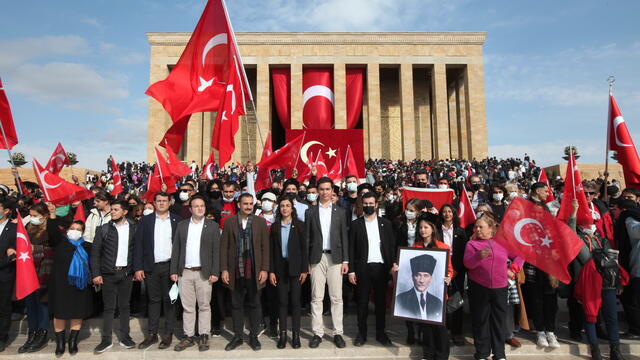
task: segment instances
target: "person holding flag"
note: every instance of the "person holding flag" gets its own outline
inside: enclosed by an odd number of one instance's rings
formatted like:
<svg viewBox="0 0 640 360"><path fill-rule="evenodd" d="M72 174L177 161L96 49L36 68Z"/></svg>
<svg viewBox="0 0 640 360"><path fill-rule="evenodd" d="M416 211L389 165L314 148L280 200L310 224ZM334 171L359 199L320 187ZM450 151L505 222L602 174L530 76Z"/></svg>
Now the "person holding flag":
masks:
<svg viewBox="0 0 640 360"><path fill-rule="evenodd" d="M12 300L14 287L16 279L16 228L16 224L11 221L13 213L15 209L15 203L12 199L4 198L0 201L0 353L8 346L9 338L9 332L11 325Z"/></svg>

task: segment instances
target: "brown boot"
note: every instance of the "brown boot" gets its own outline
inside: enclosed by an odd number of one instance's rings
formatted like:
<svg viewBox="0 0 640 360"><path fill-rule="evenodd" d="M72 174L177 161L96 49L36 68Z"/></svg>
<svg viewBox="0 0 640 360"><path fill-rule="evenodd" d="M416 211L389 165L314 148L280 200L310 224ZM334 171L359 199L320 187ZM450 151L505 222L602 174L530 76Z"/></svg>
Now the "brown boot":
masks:
<svg viewBox="0 0 640 360"><path fill-rule="evenodd" d="M161 341L158 347L160 349L166 349L170 347L172 342L172 334L168 334L166 335L161 335Z"/></svg>
<svg viewBox="0 0 640 360"><path fill-rule="evenodd" d="M158 335L156 334L151 334L146 336L144 340L138 345L138 349L139 349L143 350L148 348L152 345L158 342Z"/></svg>

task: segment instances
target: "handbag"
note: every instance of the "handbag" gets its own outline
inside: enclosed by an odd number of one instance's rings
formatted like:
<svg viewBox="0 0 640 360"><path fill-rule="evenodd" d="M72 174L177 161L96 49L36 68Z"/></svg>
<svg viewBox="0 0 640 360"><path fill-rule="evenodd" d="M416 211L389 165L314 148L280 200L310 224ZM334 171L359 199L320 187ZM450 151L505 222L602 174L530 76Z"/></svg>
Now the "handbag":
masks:
<svg viewBox="0 0 640 360"><path fill-rule="evenodd" d="M446 305L446 311L448 314L452 313L456 311L462 307L464 303L464 300L460 292L461 291L455 291L453 294L448 297Z"/></svg>

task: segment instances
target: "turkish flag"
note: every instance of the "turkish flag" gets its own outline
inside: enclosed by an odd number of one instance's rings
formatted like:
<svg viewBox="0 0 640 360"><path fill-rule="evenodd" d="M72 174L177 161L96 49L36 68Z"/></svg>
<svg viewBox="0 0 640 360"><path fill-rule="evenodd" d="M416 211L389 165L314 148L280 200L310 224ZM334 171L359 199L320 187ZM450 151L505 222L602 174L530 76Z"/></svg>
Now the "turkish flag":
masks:
<svg viewBox="0 0 640 360"><path fill-rule="evenodd" d="M363 90L364 68L346 68L346 101L347 129L353 129L357 126L361 116L363 99Z"/></svg>
<svg viewBox="0 0 640 360"><path fill-rule="evenodd" d="M114 186L113 190L111 191L111 195L115 196L123 192L123 188L121 180L121 176L116 162L112 155L110 158L112 171L112 175Z"/></svg>
<svg viewBox="0 0 640 360"><path fill-rule="evenodd" d="M263 159L257 164L258 168L255 185L255 191L257 192L265 188L271 187L270 170L275 169L294 169L298 159L303 142L305 137L304 132L297 137L288 141L285 145L274 152L267 157Z"/></svg>
<svg viewBox="0 0 640 360"><path fill-rule="evenodd" d="M50 173L48 169L43 169L34 157L33 162L33 167L36 178L42 190L45 200L56 205L67 205L77 201L88 199L93 197L94 193L84 187L76 185L65 180L57 175Z"/></svg>
<svg viewBox="0 0 640 360"><path fill-rule="evenodd" d="M2 127L3 132L0 132L0 149L11 149L18 143L18 139L16 134L15 127L13 120L10 106L5 92L0 78L0 124Z"/></svg>
<svg viewBox="0 0 640 360"><path fill-rule="evenodd" d="M364 178L364 174L361 172L355 159L354 153L350 145L348 145L346 154L345 158L345 162L344 166L343 173L345 177L349 175L357 175L357 182L360 183L360 178ZM361 163L364 163L364 159L362 159Z"/></svg>
<svg viewBox="0 0 640 360"><path fill-rule="evenodd" d="M572 199L577 199L579 204L577 216L577 225L588 226L594 223L590 208L585 195L581 180L579 171L573 153L571 153L568 162L564 185L562 200L557 216L559 220L566 222L569 218L573 210L572 203Z"/></svg>
<svg viewBox="0 0 640 360"><path fill-rule="evenodd" d="M535 266L566 284L572 281L567 269L568 265L578 254L584 243L573 230L562 221L557 219L542 207L521 198L515 198L507 209L495 237L496 241L511 253L516 254Z"/></svg>
<svg viewBox="0 0 640 360"><path fill-rule="evenodd" d="M276 112L282 126L285 130L291 128L291 68L271 68L272 87L274 103Z"/></svg>
<svg viewBox="0 0 640 360"><path fill-rule="evenodd" d="M165 148L167 153L167 161L170 173L174 176L180 178L188 175L191 173L191 169L179 159L173 151L171 147L167 145Z"/></svg>
<svg viewBox="0 0 640 360"><path fill-rule="evenodd" d="M215 154L213 150L211 150L210 153L209 157L207 161L203 167L202 176L202 177L207 179L208 180L212 180L216 178L216 173L214 172L215 162Z"/></svg>
<svg viewBox="0 0 640 360"><path fill-rule="evenodd" d="M343 174L347 175L346 169L350 171L359 178L363 178L365 174L364 165L363 130L359 129L339 130L333 129L331 130L286 130L286 138L288 142L304 133L304 142L300 150L299 159L296 168L299 174L304 173L316 157L319 151L322 152L327 168L331 169L337 160L338 152L346 163L343 169ZM353 160L350 162L348 153L352 153ZM287 174L292 174L289 168Z"/></svg>
<svg viewBox="0 0 640 360"><path fill-rule="evenodd" d="M74 221L82 221L83 223L86 222L86 218L83 203L81 202L79 202L74 215L73 220Z"/></svg>
<svg viewBox="0 0 640 360"><path fill-rule="evenodd" d="M465 228L469 225L474 223L476 220L476 216L473 209L471 202L469 199L468 194L464 185L461 192L459 204L458 209L458 214L460 222L460 227Z"/></svg>
<svg viewBox="0 0 640 360"><path fill-rule="evenodd" d="M334 163L334 164L329 171L327 175L330 178L334 181L338 181L342 179L343 177L343 164L342 162L340 153L338 151L337 156L337 158Z"/></svg>
<svg viewBox="0 0 640 360"><path fill-rule="evenodd" d="M542 182L546 184L547 186L548 191L548 195L544 202L547 203L555 200L555 198L548 179L546 172L544 168L541 168L540 174L539 175L538 182Z"/></svg>
<svg viewBox="0 0 640 360"><path fill-rule="evenodd" d="M608 142L609 150L616 152L618 163L622 164L626 186L636 188L640 188L640 159L623 117L613 96L614 95L610 95L608 130Z"/></svg>
<svg viewBox="0 0 640 360"><path fill-rule="evenodd" d="M31 243L27 232L24 226L20 214L18 214L17 222L16 251L16 276L15 289L16 299L20 300L37 290L40 286L34 263L31 247Z"/></svg>
<svg viewBox="0 0 640 360"><path fill-rule="evenodd" d="M270 131L267 135L263 149L263 150L260 161L270 156L273 152L271 135Z"/></svg>
<svg viewBox="0 0 640 360"><path fill-rule="evenodd" d="M303 125L305 129L332 129L334 126L334 103L333 80L333 70L330 68L304 68L303 73Z"/></svg>
<svg viewBox="0 0 640 360"><path fill-rule="evenodd" d="M165 148L169 146L173 149L180 149L184 141L184 137L188 124L191 115L189 114L180 119L172 124L168 130L165 133L159 144Z"/></svg>
<svg viewBox="0 0 640 360"><path fill-rule="evenodd" d="M230 55L233 59L224 97L216 116L212 138L211 146L219 151L219 166L222 167L230 160L235 149L235 136L239 127L239 115L246 115L245 98L245 93L247 89L240 73L241 69L241 64L235 53L234 47L230 47Z"/></svg>
<svg viewBox="0 0 640 360"><path fill-rule="evenodd" d="M403 208L405 208L407 201L413 198L417 198L421 200L429 200L433 204L435 208L439 210L444 204L452 204L454 196L454 191L451 189L430 189L410 187L403 187L402 190L402 194Z"/></svg>
<svg viewBox="0 0 640 360"><path fill-rule="evenodd" d="M65 165L71 165L67 155L64 149L60 143L58 143L47 164L45 168L57 176Z"/></svg>
<svg viewBox="0 0 640 360"><path fill-rule="evenodd" d="M147 202L152 202L155 194L162 191L162 185L166 185L166 190L163 191L170 194L176 192L175 182L178 180L172 176L168 164L156 147L155 151L157 160L153 172L149 177L147 181L147 191L144 196Z"/></svg>

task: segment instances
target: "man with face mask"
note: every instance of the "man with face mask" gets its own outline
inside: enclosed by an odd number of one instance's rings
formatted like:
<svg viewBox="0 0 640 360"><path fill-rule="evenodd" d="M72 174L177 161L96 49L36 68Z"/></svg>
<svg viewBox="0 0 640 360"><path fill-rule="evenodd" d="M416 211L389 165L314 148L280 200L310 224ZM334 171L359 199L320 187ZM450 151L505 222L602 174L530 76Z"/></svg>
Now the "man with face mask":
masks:
<svg viewBox="0 0 640 360"><path fill-rule="evenodd" d="M170 211L178 216L183 219L191 216L190 208L189 206L190 198L196 193L193 184L186 182L181 184L179 189L177 193L176 192L177 197L176 202L170 207Z"/></svg>
<svg viewBox="0 0 640 360"><path fill-rule="evenodd" d="M429 184L428 177L428 175L426 171L421 169L421 170L416 171L414 175L414 186L420 188L427 188Z"/></svg>
<svg viewBox="0 0 640 360"><path fill-rule="evenodd" d="M351 222L354 211L355 206L358 196L358 191L357 176L349 174L345 178L345 188L346 192L338 201L338 206L345 210L347 225Z"/></svg>
<svg viewBox="0 0 640 360"><path fill-rule="evenodd" d="M237 207L236 205L235 196L237 185L235 182L228 181L223 184L222 189L222 198L223 204L220 217L220 228L224 229L225 220L230 217L235 215L237 212Z"/></svg>
<svg viewBox="0 0 640 360"><path fill-rule="evenodd" d="M288 179L284 185L284 194L290 197L294 200L294 206L299 220L305 222L305 212L310 207L306 204L302 203L297 200L298 196L298 184L297 180L293 179Z"/></svg>
<svg viewBox="0 0 640 360"><path fill-rule="evenodd" d="M212 209L215 221L219 223L223 206L222 195L222 183L219 179L215 179L208 182L206 189L208 189L206 194L208 199L208 206Z"/></svg>
<svg viewBox="0 0 640 360"><path fill-rule="evenodd" d="M259 216L265 219L267 223L269 229L275 220L274 209L276 202L276 195L270 192L267 192L262 195L261 202L261 210Z"/></svg>
<svg viewBox="0 0 640 360"><path fill-rule="evenodd" d="M8 344L9 336L8 336L11 324L11 317L13 290L15 282L15 265L16 253L15 249L16 245L16 224L11 222L11 214L15 206L13 201L7 198L0 200L0 352L4 351Z"/></svg>
<svg viewBox="0 0 640 360"><path fill-rule="evenodd" d="M313 206L317 205L318 197L318 191L317 186L313 185L309 185L307 188L307 194L306 199L307 203L311 206Z"/></svg>
<svg viewBox="0 0 640 360"><path fill-rule="evenodd" d="M349 233L349 270L348 274L349 280L356 288L356 293L358 308L358 334L354 342L354 346L362 346L367 341L367 317L370 291L373 287L375 295L376 340L384 346L388 346L392 344L385 332L386 289L395 255L395 239L390 221L377 215L378 202L375 195L372 191L363 194L361 198L363 206L364 216L353 221Z"/></svg>

